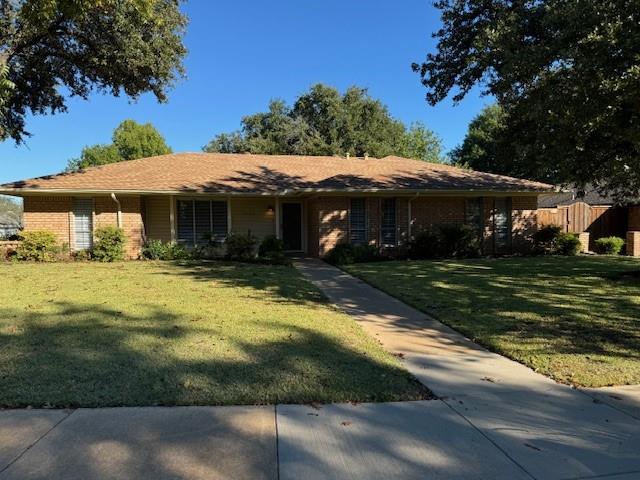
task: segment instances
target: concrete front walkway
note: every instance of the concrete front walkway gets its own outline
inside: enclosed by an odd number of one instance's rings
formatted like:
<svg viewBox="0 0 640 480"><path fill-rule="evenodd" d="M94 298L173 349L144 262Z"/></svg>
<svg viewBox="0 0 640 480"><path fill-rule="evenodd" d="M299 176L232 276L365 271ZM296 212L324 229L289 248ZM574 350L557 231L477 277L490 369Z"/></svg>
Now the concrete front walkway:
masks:
<svg viewBox="0 0 640 480"><path fill-rule="evenodd" d="M451 329L340 270L315 259L296 260L296 267L328 296L334 304L355 317L365 330L378 339L386 349L401 356L406 367L438 396L444 404L478 432L492 449L484 458L487 462L499 457L507 459L528 478L551 480L591 478L640 479L640 392L635 386L626 389L581 391L554 382L522 365L485 350ZM366 451L368 442L376 439L365 436L351 442L349 452ZM359 455L343 455L340 468L347 471L360 462ZM431 452L433 445L426 444L416 458ZM394 458L394 452L387 452L390 458ZM494 475L481 478L499 478Z"/></svg>

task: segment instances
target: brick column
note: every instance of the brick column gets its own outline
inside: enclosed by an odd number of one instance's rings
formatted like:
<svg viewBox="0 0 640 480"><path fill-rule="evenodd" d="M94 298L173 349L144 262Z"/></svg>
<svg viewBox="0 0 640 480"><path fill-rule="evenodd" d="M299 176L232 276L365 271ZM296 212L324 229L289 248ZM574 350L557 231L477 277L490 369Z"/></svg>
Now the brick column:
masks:
<svg viewBox="0 0 640 480"><path fill-rule="evenodd" d="M583 232L578 235L581 246L581 252L588 252L589 250L590 234L589 232Z"/></svg>
<svg viewBox="0 0 640 480"><path fill-rule="evenodd" d="M626 239L626 254L630 256L636 257L640 257L640 231L628 231Z"/></svg>

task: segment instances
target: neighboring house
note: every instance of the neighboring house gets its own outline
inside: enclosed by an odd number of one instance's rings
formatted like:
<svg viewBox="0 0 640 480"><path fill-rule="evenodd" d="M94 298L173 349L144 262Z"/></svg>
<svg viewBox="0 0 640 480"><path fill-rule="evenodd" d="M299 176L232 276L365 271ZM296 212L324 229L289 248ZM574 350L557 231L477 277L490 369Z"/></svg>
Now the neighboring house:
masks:
<svg viewBox="0 0 640 480"><path fill-rule="evenodd" d="M9 213L4 213L0 212L0 239L6 238L11 236L17 233L21 227L19 219L15 216Z"/></svg>
<svg viewBox="0 0 640 480"><path fill-rule="evenodd" d="M571 189L567 191L541 197L539 202L538 219L539 225L559 225L565 232L582 233L589 233L589 249L593 250L595 246L595 239L610 236L626 237L628 231L635 231L640 230L640 207L634 206L634 202L623 205L617 204L613 197L602 195L594 186L588 186L584 189Z"/></svg>
<svg viewBox="0 0 640 480"><path fill-rule="evenodd" d="M229 233L252 233L259 237L275 235L282 239L287 250L321 257L340 242L365 243L391 249L405 245L419 231L445 224L472 224L482 234L484 253L489 254L526 250L537 225L536 211L539 194L554 191L551 185L397 157L361 158L182 153L122 162L79 171L0 185L0 193L24 197L24 229L52 229L61 241L77 250L91 247L94 229L104 225L121 225L127 236L128 256L136 257L146 239L174 241L190 246L201 243L208 232L221 240Z"/></svg>

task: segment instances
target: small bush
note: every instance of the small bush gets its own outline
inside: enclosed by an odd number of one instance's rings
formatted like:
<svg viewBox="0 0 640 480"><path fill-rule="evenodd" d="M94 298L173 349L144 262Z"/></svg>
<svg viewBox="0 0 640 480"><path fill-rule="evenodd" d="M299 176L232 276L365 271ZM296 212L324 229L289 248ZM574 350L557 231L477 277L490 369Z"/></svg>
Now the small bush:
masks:
<svg viewBox="0 0 640 480"><path fill-rule="evenodd" d="M38 231L26 231L21 233L20 240L21 242L16 249L15 259L24 261L50 262L56 260L56 256L60 250L57 245L57 236L52 232L44 230Z"/></svg>
<svg viewBox="0 0 640 480"><path fill-rule="evenodd" d="M336 265L344 265L358 263L377 261L384 259L384 258L376 247L372 245L354 245L346 243L342 243L337 245L327 253L324 259L329 263Z"/></svg>
<svg viewBox="0 0 640 480"><path fill-rule="evenodd" d="M466 258L479 256L481 252L480 237L475 229L468 225L447 225L439 227L440 232L441 250L444 256L449 257L462 257Z"/></svg>
<svg viewBox="0 0 640 480"><path fill-rule="evenodd" d="M284 242L273 235L264 237L264 238L260 244L258 254L260 259L267 263L284 265L290 263L284 253Z"/></svg>
<svg viewBox="0 0 640 480"><path fill-rule="evenodd" d="M256 247L258 243L258 239L250 232L246 234L232 234L227 237L226 242L227 256L230 260L243 261L251 261L256 259Z"/></svg>
<svg viewBox="0 0 640 480"><path fill-rule="evenodd" d="M582 246L578 235L574 233L560 233L556 239L554 243L553 249L552 253L559 255L574 256L581 252Z"/></svg>
<svg viewBox="0 0 640 480"><path fill-rule="evenodd" d="M165 261L176 260L182 260L189 259L191 256L185 247L175 242L164 242L160 240L148 240L142 248L141 254L142 258L150 260L161 260Z"/></svg>
<svg viewBox="0 0 640 480"><path fill-rule="evenodd" d="M108 226L97 229L94 234L95 240L91 255L94 260L102 262L110 262L119 261L124 259L124 255L125 235L122 229L112 226Z"/></svg>
<svg viewBox="0 0 640 480"><path fill-rule="evenodd" d="M355 245L353 250L354 254L354 262L359 263L370 262L383 260L386 258L380 252L378 248L373 245L365 244Z"/></svg>
<svg viewBox="0 0 640 480"><path fill-rule="evenodd" d="M426 230L417 234L410 244L409 249L409 257L412 259L425 259L436 258L441 255L441 240L440 236L436 231Z"/></svg>
<svg viewBox="0 0 640 480"><path fill-rule="evenodd" d="M620 254L625 243L625 240L619 237L614 236L606 237L595 240L596 251L601 254L616 255Z"/></svg>
<svg viewBox="0 0 640 480"><path fill-rule="evenodd" d="M355 258L354 245L347 243L340 243L333 248L326 254L324 259L329 263L335 265L345 265L355 263Z"/></svg>
<svg viewBox="0 0 640 480"><path fill-rule="evenodd" d="M75 261L87 261L91 259L91 252L88 250L80 250L71 253L71 258Z"/></svg>
<svg viewBox="0 0 640 480"><path fill-rule="evenodd" d="M548 254L553 252L558 238L561 234L561 226L549 225L538 229L533 235L534 249L535 252L541 254Z"/></svg>
<svg viewBox="0 0 640 480"><path fill-rule="evenodd" d="M284 244L282 240L277 238L275 235L265 236L260 244L258 253L260 257L268 257L274 255L280 255L284 253Z"/></svg>

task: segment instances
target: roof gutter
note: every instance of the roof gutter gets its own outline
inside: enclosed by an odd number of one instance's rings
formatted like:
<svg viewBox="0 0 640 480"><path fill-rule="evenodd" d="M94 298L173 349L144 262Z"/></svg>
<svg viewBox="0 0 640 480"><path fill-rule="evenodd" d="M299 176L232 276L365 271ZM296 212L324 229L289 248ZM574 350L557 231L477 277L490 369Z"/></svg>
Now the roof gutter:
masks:
<svg viewBox="0 0 640 480"><path fill-rule="evenodd" d="M178 195L187 196L191 195L230 196L258 197L291 196L311 193L320 194L361 194L382 193L390 195L414 194L427 195L435 195L496 194L508 196L515 195L531 195L554 194L556 190L529 190L525 189L521 190L495 189L490 190L482 189L399 189L377 188L360 189L356 188L321 188L287 189L277 192L253 192L249 191L231 192L222 191L216 192L192 190L138 190L66 189L24 188L6 188L0 190L0 194L13 195L38 194L49 195L53 194L66 195L112 195L116 192L120 195Z"/></svg>

